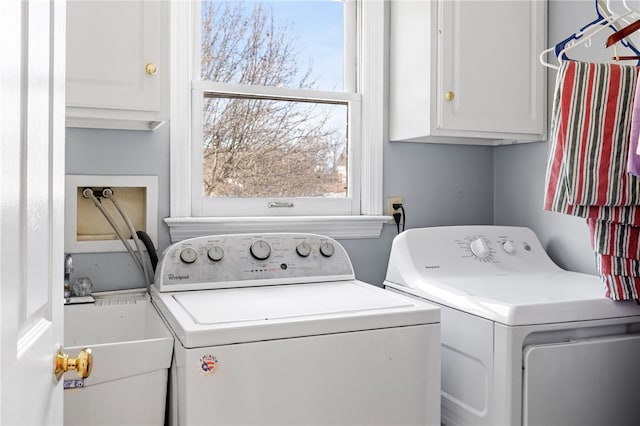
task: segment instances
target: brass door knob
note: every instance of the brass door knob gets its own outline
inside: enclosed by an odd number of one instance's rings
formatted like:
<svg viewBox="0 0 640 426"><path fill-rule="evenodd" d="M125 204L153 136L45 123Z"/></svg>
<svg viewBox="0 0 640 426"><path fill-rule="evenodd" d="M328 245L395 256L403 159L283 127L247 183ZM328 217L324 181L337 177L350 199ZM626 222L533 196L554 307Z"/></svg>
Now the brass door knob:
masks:
<svg viewBox="0 0 640 426"><path fill-rule="evenodd" d="M145 69L148 75L154 75L157 73L158 69L155 63L149 63L147 65L146 63Z"/></svg>
<svg viewBox="0 0 640 426"><path fill-rule="evenodd" d="M455 96L454 92L450 91L447 91L445 94L445 100L448 101L452 101L455 97Z"/></svg>
<svg viewBox="0 0 640 426"><path fill-rule="evenodd" d="M90 348L83 348L76 358L70 358L68 354L64 353L61 347L60 347L55 358L54 371L55 376L59 380L66 371L76 370L80 378L87 378L91 374L93 363L93 356Z"/></svg>

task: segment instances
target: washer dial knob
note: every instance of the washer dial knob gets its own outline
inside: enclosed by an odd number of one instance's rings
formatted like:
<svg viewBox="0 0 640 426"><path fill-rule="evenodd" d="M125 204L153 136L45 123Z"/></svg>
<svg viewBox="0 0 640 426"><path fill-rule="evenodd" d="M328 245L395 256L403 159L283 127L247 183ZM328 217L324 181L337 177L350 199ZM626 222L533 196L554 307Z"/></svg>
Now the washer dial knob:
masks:
<svg viewBox="0 0 640 426"><path fill-rule="evenodd" d="M307 257L310 255L311 251L311 247L308 243L304 242L300 242L296 247L296 251L299 256L303 257Z"/></svg>
<svg viewBox="0 0 640 426"><path fill-rule="evenodd" d="M320 252L323 256L328 257L332 257L335 252L335 248L333 244L329 242L324 242L320 244Z"/></svg>
<svg viewBox="0 0 640 426"><path fill-rule="evenodd" d="M250 252L253 257L258 260L265 260L270 257L271 251L271 247L266 241L262 240L257 240L252 243L250 248Z"/></svg>
<svg viewBox="0 0 640 426"><path fill-rule="evenodd" d="M490 249L486 242L481 238L476 238L468 245L473 255L480 259L484 259L488 257L491 253Z"/></svg>
<svg viewBox="0 0 640 426"><path fill-rule="evenodd" d="M224 256L224 252L222 248L218 245L214 245L208 249L207 254L208 258L213 261L218 261L222 260Z"/></svg>
<svg viewBox="0 0 640 426"><path fill-rule="evenodd" d="M189 264L194 263L197 259L198 256L197 251L190 247L189 247L182 249L180 253L180 258L182 262Z"/></svg>

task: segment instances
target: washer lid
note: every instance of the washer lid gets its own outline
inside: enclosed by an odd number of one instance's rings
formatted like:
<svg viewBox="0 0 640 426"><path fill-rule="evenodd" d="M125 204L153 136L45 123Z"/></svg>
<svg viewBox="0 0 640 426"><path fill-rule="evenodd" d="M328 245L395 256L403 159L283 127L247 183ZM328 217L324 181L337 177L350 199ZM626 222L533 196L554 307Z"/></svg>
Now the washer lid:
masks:
<svg viewBox="0 0 640 426"><path fill-rule="evenodd" d="M508 273L501 275L474 277L440 277L437 281L426 277L415 277L410 287L385 280L385 285L402 290L430 301L507 325L514 326L603 319L640 315L640 307L633 301L616 302L604 296L605 287L599 277L580 273L561 270L552 272L528 273Z"/></svg>
<svg viewBox="0 0 640 426"><path fill-rule="evenodd" d="M321 283L222 289L190 292L154 293L154 300L184 346L188 348L295 337L433 323L439 323L439 309L431 305L357 281Z"/></svg>

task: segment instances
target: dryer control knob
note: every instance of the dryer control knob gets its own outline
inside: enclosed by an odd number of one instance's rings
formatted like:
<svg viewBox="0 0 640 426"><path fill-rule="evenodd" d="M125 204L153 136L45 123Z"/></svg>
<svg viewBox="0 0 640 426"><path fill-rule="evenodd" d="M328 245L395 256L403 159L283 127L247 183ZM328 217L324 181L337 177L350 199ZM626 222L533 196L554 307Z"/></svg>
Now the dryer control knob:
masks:
<svg viewBox="0 0 640 426"><path fill-rule="evenodd" d="M506 242L503 242L502 247L505 253L510 254L515 254L516 250L516 249L512 242L508 241L504 241Z"/></svg>
<svg viewBox="0 0 640 426"><path fill-rule="evenodd" d="M194 263L197 259L198 255L196 251L192 248L188 247L181 250L180 254L180 258L184 263L188 263L189 264Z"/></svg>
<svg viewBox="0 0 640 426"><path fill-rule="evenodd" d="M477 257L481 259L487 258L490 254L490 249L485 241L481 238L477 238L472 241L469 246L472 253Z"/></svg>

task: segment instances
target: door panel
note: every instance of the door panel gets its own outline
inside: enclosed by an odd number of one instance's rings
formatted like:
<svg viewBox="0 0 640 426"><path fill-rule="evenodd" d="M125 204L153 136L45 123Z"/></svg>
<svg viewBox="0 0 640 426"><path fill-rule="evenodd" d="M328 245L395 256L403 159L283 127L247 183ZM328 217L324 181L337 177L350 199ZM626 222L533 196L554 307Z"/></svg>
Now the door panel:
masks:
<svg viewBox="0 0 640 426"><path fill-rule="evenodd" d="M65 5L63 1L34 0L26 1L10 0L3 2L0 18L0 37L3 41L0 52L1 73L0 84L0 132L2 147L0 158L0 255L0 328L2 340L0 351L0 424L62 424L62 386L53 375L53 364L57 343L62 342L63 254L64 175L64 37Z"/></svg>
<svg viewBox="0 0 640 426"><path fill-rule="evenodd" d="M621 335L579 340L554 344L535 345L527 346L524 351L523 394L523 425L569 425L592 426L607 425L638 425L637 407L639 400L637 389L640 378L640 369L638 365L638 354L640 354L640 335Z"/></svg>

